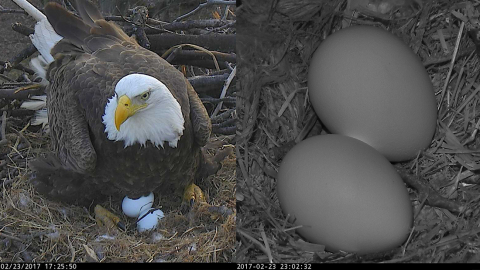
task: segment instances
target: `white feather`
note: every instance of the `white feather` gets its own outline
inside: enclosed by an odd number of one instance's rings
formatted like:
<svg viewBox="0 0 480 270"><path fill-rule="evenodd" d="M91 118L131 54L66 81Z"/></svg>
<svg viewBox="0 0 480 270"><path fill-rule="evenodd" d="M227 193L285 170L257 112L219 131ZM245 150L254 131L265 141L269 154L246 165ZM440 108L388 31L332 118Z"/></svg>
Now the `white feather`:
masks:
<svg viewBox="0 0 480 270"><path fill-rule="evenodd" d="M32 58L30 62L30 66L40 78L42 78L41 84L47 85L48 83L48 81L46 79L46 72L48 67L48 63L46 61L43 57L44 56L39 55L38 57Z"/></svg>
<svg viewBox="0 0 480 270"><path fill-rule="evenodd" d="M138 142L144 146L148 140L157 147L163 147L164 142L168 142L170 147L175 148L183 133L184 127L184 119L182 114L180 105L165 85L158 80L150 76L142 74L131 74L122 78L115 86L115 94L107 103L103 120L108 139L116 141L124 141L125 148ZM117 105L117 98L125 94L131 99L150 89L151 93L147 102L148 106L138 111L121 125L119 132L115 127L115 112Z"/></svg>
<svg viewBox="0 0 480 270"><path fill-rule="evenodd" d="M42 95L44 96L31 96L30 99L22 103L20 107L21 108L29 110L38 110L42 109L46 107L46 95Z"/></svg>
<svg viewBox="0 0 480 270"><path fill-rule="evenodd" d="M31 124L34 125L41 125L45 128L48 124L48 117L47 110L45 107L44 109L38 110L35 113L31 120Z"/></svg>
<svg viewBox="0 0 480 270"><path fill-rule="evenodd" d="M63 38L55 32L53 28L48 21L46 16L26 0L12 0L37 21L35 28L35 32L29 36L32 42L39 52L40 54L38 57L31 59L30 64L31 68L36 72L36 74L42 78L42 84L48 84L46 77L46 73L49 64L53 62L54 58L51 54L51 49ZM49 130L47 112L45 108L46 106L46 96L43 96L43 98L33 97L28 101L22 103L21 108L32 110L42 110L35 112L35 114L31 120L31 125L42 125L46 133Z"/></svg>
<svg viewBox="0 0 480 270"><path fill-rule="evenodd" d="M55 60L54 59L50 52L55 45L59 41L63 38L55 32L53 28L48 21L45 15L37 9L26 0L12 0L23 9L31 16L37 21L34 34L29 36L32 42L39 52L40 54L39 59L31 62L32 68L36 71L38 75L45 79L46 71L46 66Z"/></svg>

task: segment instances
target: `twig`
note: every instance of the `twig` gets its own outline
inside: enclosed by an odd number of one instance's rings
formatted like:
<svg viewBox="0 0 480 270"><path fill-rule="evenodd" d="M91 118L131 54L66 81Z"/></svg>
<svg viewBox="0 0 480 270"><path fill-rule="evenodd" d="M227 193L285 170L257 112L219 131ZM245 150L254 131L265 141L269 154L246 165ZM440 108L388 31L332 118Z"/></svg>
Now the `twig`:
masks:
<svg viewBox="0 0 480 270"><path fill-rule="evenodd" d="M205 7L212 5L236 5L236 1L232 1L216 0L207 0L207 2L202 3L198 5L195 9L181 16L174 20L174 22L180 21L181 20L185 18L193 15L200 10Z"/></svg>
<svg viewBox="0 0 480 270"><path fill-rule="evenodd" d="M214 124L219 123L231 118L235 118L236 120L236 109L230 109L214 117L211 117L211 121L213 125Z"/></svg>
<svg viewBox="0 0 480 270"><path fill-rule="evenodd" d="M236 34L225 34L215 33L207 35L198 35L188 34L182 35L166 33L164 34L156 34L148 36L151 43L151 50L161 55L165 52L164 51L169 49L180 44L196 44L208 50L213 51L231 52L235 52L236 48Z"/></svg>
<svg viewBox="0 0 480 270"><path fill-rule="evenodd" d="M229 104L236 105L236 97L228 97L228 96L222 99L220 98L202 97L201 100L202 102L206 103L206 102L210 103L217 104L221 102L224 102L224 104Z"/></svg>
<svg viewBox="0 0 480 270"><path fill-rule="evenodd" d="M235 76L236 74L236 66L233 71L230 73L229 77L228 77L221 94L220 97L222 100L225 96L228 88L229 88L230 84ZM214 117L217 115L221 108L223 104L223 101L221 101L217 106L212 114L211 118L212 117Z"/></svg>
<svg viewBox="0 0 480 270"><path fill-rule="evenodd" d="M180 48L183 48L184 46L188 46L203 52L209 54L212 58L215 64L216 69L219 70L220 70L216 57L212 52L200 46L192 44L182 44L174 46L165 52L162 56L162 58L166 58L171 52Z"/></svg>
<svg viewBox="0 0 480 270"><path fill-rule="evenodd" d="M0 9L0 14L17 13L27 15L29 14L23 10L9 9Z"/></svg>
<svg viewBox="0 0 480 270"><path fill-rule="evenodd" d="M456 43L453 55L450 63L450 67L446 77L444 85L442 91L442 93L437 109L441 109L440 108L443 102L444 97L446 93L446 90L449 84L450 77L452 73L456 58L458 52L461 39L464 27L465 27L465 23L463 22L462 21L460 28L456 42ZM448 108L450 106L449 102L449 98L448 100L447 105Z"/></svg>
<svg viewBox="0 0 480 270"><path fill-rule="evenodd" d="M17 32L23 35L28 36L34 33L34 29L23 25L23 24L17 22L12 25L12 29Z"/></svg>
<svg viewBox="0 0 480 270"><path fill-rule="evenodd" d="M260 233L264 242L266 249L267 254L269 261L269 263L273 263L273 257L269 246L267 237L265 232L263 223L260 223Z"/></svg>
<svg viewBox="0 0 480 270"><path fill-rule="evenodd" d="M172 33L176 31L188 30L198 28L202 29L213 28L212 30L219 30L235 26L235 21L231 20L224 20L209 19L205 20L192 20L179 22L165 23L160 28L149 26L148 23L149 21L147 19L147 27L144 32L149 35L152 34L158 34L167 32ZM126 26L126 32L133 32L132 28Z"/></svg>
<svg viewBox="0 0 480 270"><path fill-rule="evenodd" d="M1 136L0 145L3 145L8 143L8 139L6 137L6 117L7 113L5 110L2 115L2 120L0 134Z"/></svg>
<svg viewBox="0 0 480 270"><path fill-rule="evenodd" d="M236 54L232 53L224 53L216 51L211 51L207 52L191 50L179 50L181 49L173 51L166 60L170 63L174 62L178 63L182 63L189 64L191 60L210 60L212 54L214 55L219 64L224 61L232 63L236 63L237 62L236 58ZM215 67L209 67L212 69ZM220 68L226 68L225 66Z"/></svg>
<svg viewBox="0 0 480 270"><path fill-rule="evenodd" d="M14 89L1 89L0 92L0 98L9 99L20 99L18 100L30 98L33 95L39 95L44 94L44 92L45 86L44 86L40 84L31 84L24 87L22 87Z"/></svg>
<svg viewBox="0 0 480 270"><path fill-rule="evenodd" d="M5 75L4 74L0 74L0 78L8 82L12 82L14 80Z"/></svg>
<svg viewBox="0 0 480 270"><path fill-rule="evenodd" d="M110 21L126 22L131 23L131 22L126 20L125 17L121 16L104 16L105 20ZM147 18L146 24L156 25L165 25L170 23L151 18Z"/></svg>
<svg viewBox="0 0 480 270"><path fill-rule="evenodd" d="M11 68L23 69L23 66L19 66L19 63L25 59L29 57L37 51L37 50L33 44L30 44L19 53L4 64L0 68L0 73L2 73L6 70L8 70Z"/></svg>
<svg viewBox="0 0 480 270"><path fill-rule="evenodd" d="M237 228L237 233L238 233L242 236L253 242L257 247L267 255L269 254L269 252L265 246L259 241L247 233L242 230L243 229Z"/></svg>
<svg viewBox="0 0 480 270"><path fill-rule="evenodd" d="M449 200L443 197L436 191L425 183L424 184L425 180L417 176L411 174L405 169L399 166L395 166L396 170L400 175L403 181L418 192L426 195L427 197L425 204L433 207L437 207L446 209L454 213L459 214L465 210L464 206L460 205L456 202Z"/></svg>
<svg viewBox="0 0 480 270"><path fill-rule="evenodd" d="M430 58L426 60L423 64L426 67L432 65L444 63L452 60L452 55L448 56L439 58L432 59ZM475 46L471 46L463 50L457 54L457 59L463 57L468 56L470 53L474 52L476 47Z"/></svg>
<svg viewBox="0 0 480 270"><path fill-rule="evenodd" d="M17 237L7 234L0 232L0 237L4 237L15 241L21 242L25 241Z"/></svg>

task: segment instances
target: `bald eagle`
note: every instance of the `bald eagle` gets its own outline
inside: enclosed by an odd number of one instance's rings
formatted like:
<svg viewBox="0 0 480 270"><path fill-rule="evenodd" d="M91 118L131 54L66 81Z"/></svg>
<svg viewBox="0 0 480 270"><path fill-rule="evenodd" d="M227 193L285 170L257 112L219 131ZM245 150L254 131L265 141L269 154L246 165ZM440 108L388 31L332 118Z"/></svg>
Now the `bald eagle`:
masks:
<svg viewBox="0 0 480 270"><path fill-rule="evenodd" d="M56 3L48 3L44 9L46 17L39 11L35 35L31 38L41 53L40 59L33 63L35 67L46 66L44 76L49 83L46 90L52 152L45 157L39 158L31 164L36 172L32 181L37 190L49 198L77 205L89 205L103 201L108 196L125 196L137 198L153 192L164 195L175 194L193 185L195 179L216 172L220 165L206 158L200 148L206 144L211 132L211 123L205 108L193 88L183 74L155 53L143 48L132 38L128 36L114 22L107 22L91 2L77 0L73 5L82 18L77 17ZM24 5L26 1L16 0Z"/></svg>

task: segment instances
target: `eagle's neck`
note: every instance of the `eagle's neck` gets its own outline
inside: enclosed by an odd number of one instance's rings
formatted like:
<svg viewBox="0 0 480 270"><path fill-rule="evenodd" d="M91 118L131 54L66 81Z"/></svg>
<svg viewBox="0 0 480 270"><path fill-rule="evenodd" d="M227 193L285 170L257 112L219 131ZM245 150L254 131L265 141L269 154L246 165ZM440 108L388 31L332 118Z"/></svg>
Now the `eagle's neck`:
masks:
<svg viewBox="0 0 480 270"><path fill-rule="evenodd" d="M108 139L116 141L124 141L124 146L127 147L137 143L144 146L148 140L157 147L163 147L165 141L174 149L183 134L184 126L184 119L178 102L166 87L160 87L152 91L149 104L146 108L138 111L130 117L120 126L120 131L115 128L115 112L117 105L117 94L110 98L106 105L103 121Z"/></svg>

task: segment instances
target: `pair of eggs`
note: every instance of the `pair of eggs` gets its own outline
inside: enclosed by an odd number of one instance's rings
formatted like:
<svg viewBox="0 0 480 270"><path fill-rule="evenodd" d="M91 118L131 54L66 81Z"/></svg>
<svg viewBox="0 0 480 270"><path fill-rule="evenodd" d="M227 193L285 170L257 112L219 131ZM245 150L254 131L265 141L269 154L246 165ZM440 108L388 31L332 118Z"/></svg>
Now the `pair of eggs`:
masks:
<svg viewBox="0 0 480 270"><path fill-rule="evenodd" d="M430 144L436 128L436 102L430 78L416 55L399 39L385 30L367 26L356 26L341 30L330 36L321 44L311 59L308 84L310 101L322 122L332 134L311 137L296 145L285 157L279 169L277 186L278 196L282 209L301 227L297 231L309 241L324 245L330 250L340 250L361 254L385 251L401 245L406 239L413 221L412 209L408 194L403 182L390 162L403 161L414 158L419 152Z"/></svg>
<svg viewBox="0 0 480 270"><path fill-rule="evenodd" d="M157 227L158 221L164 217L163 212L158 209L156 210L152 208L154 200L154 195L152 191L149 195L141 197L137 199L131 199L127 196L123 199L122 204L122 209L125 215L133 218L137 218L137 229L139 232L143 232L151 230Z"/></svg>

